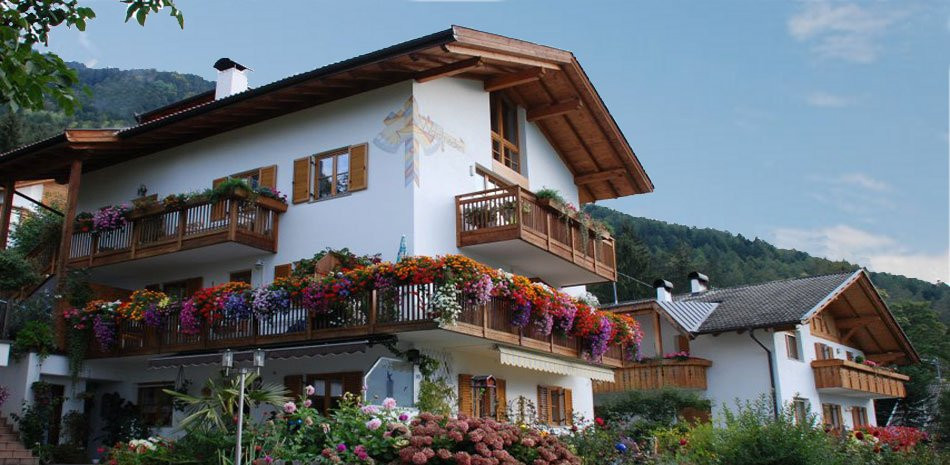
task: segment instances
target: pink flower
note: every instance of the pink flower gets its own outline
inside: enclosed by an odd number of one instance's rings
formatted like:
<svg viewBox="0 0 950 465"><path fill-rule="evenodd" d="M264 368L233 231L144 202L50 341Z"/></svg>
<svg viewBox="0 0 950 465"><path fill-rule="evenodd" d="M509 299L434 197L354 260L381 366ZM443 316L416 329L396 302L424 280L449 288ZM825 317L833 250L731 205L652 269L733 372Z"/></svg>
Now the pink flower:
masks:
<svg viewBox="0 0 950 465"><path fill-rule="evenodd" d="M405 413L403 413L399 415L398 419L403 422L407 421L409 419L409 415Z"/></svg>
<svg viewBox="0 0 950 465"><path fill-rule="evenodd" d="M395 399L390 397L388 397L383 400L382 405L384 409L390 410L396 407L397 403Z"/></svg>
<svg viewBox="0 0 950 465"><path fill-rule="evenodd" d="M368 405L361 408L361 411L365 414L373 415L379 413L379 409L376 406L372 405Z"/></svg>
<svg viewBox="0 0 950 465"><path fill-rule="evenodd" d="M315 388L311 385L307 385L305 391L307 396L313 396L315 393Z"/></svg>
<svg viewBox="0 0 950 465"><path fill-rule="evenodd" d="M347 445L346 447L345 443L341 443L336 446L336 450L339 452L345 452L347 449Z"/></svg>
<svg viewBox="0 0 950 465"><path fill-rule="evenodd" d="M354 454L361 460L366 460L369 456L364 446L363 445L359 445L354 448Z"/></svg>
<svg viewBox="0 0 950 465"><path fill-rule="evenodd" d="M292 414L296 412L297 408L296 404L294 402L290 401L286 403L285 403L283 407L284 412L288 414Z"/></svg>
<svg viewBox="0 0 950 465"><path fill-rule="evenodd" d="M369 430L374 431L381 427L382 425L382 421L376 418L374 418L366 422L366 426Z"/></svg>
<svg viewBox="0 0 950 465"><path fill-rule="evenodd" d="M305 408L310 408L312 404L312 402L310 399L306 399L303 404Z"/></svg>

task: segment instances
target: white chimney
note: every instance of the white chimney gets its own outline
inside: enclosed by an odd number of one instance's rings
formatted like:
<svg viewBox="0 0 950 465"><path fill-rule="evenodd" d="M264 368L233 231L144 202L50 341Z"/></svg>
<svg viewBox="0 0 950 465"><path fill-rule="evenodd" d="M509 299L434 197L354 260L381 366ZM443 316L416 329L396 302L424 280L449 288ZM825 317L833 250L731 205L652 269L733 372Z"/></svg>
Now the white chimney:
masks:
<svg viewBox="0 0 950 465"><path fill-rule="evenodd" d="M701 273L694 271L689 274L688 277L690 281L691 293L697 293L707 291L709 288L709 278L705 275Z"/></svg>
<svg viewBox="0 0 950 465"><path fill-rule="evenodd" d="M672 296L673 284L670 282L662 279L658 279L653 283L657 293L656 301L661 302L669 302L673 301Z"/></svg>
<svg viewBox="0 0 950 465"><path fill-rule="evenodd" d="M215 95L216 100L224 98L248 90L248 81L246 72L250 69L228 58L222 58L215 62L214 67L218 72Z"/></svg>

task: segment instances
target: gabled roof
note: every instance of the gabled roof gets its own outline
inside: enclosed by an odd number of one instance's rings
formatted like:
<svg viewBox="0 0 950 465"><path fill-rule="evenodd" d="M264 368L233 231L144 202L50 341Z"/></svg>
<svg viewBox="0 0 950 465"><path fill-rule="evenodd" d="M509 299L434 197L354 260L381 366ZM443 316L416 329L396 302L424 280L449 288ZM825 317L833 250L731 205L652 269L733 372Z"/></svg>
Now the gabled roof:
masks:
<svg viewBox="0 0 950 465"><path fill-rule="evenodd" d="M818 305L854 276L856 272L851 272L783 280L730 288L712 289L704 292L673 297L675 301L698 303L718 303L718 305L701 324L697 333L709 333L741 329L783 326L799 324Z"/></svg>
<svg viewBox="0 0 950 465"><path fill-rule="evenodd" d="M841 341L863 348L868 358L890 362L904 363L919 361L919 356L874 287L866 270L775 281L729 288L711 289L703 292L675 295L672 301L657 301L653 299L643 299L606 306L616 312L641 312L655 310L665 313L684 332L692 336L762 328L791 329L823 314L829 314L841 328Z"/></svg>
<svg viewBox="0 0 950 465"><path fill-rule="evenodd" d="M148 113L139 125L119 131L105 131L99 141L73 142L64 134L0 155L0 179L65 179L70 160L81 156L84 171L91 171L276 117L410 79L422 82L442 77L452 76L483 81L486 91L498 91L526 109L528 119L536 124L552 144L574 176L583 203L653 191L653 185L623 134L577 60L571 52L461 27L454 26L449 29L319 68L221 99L208 101L204 96L193 99L196 105L180 109L175 104Z"/></svg>

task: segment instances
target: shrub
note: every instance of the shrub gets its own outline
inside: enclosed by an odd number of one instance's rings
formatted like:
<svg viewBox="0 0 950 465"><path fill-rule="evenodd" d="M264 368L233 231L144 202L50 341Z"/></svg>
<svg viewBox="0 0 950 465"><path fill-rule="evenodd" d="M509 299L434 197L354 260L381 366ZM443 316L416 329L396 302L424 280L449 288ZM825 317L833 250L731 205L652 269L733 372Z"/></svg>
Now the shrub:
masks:
<svg viewBox="0 0 950 465"><path fill-rule="evenodd" d="M19 251L12 249L4 249L0 251L0 291L16 291L25 286L33 284L39 281L39 276L32 266Z"/></svg>
<svg viewBox="0 0 950 465"><path fill-rule="evenodd" d="M658 428L668 427L680 421L683 412L690 411L708 412L711 407L710 401L693 392L674 389L664 389L649 391L632 391L600 396L601 404L594 408L596 415L612 425L612 429L621 429L626 436L639 440L648 437L652 431Z"/></svg>
<svg viewBox="0 0 950 465"><path fill-rule="evenodd" d="M433 413L441 415L450 415L455 398L455 389L443 378L439 378L432 380L424 378L420 383L418 401L415 406L421 411Z"/></svg>
<svg viewBox="0 0 950 465"><path fill-rule="evenodd" d="M44 208L39 208L21 219L16 228L11 231L10 236L12 247L21 253L26 254L40 247L56 248L60 239L63 217ZM53 208L59 208L62 204L62 199L56 199L50 202Z"/></svg>
<svg viewBox="0 0 950 465"><path fill-rule="evenodd" d="M626 464L642 463L646 457L641 451L640 444L628 434L628 429L621 423L607 423L598 417L595 423L575 430L573 434L562 436L561 440L568 444L585 465L613 464L617 465Z"/></svg>
<svg viewBox="0 0 950 465"><path fill-rule="evenodd" d="M19 359L24 355L31 352L36 352L42 358L48 357L56 348L54 333L50 323L39 320L33 320L25 323L23 327L16 332L12 348L13 355L15 359Z"/></svg>

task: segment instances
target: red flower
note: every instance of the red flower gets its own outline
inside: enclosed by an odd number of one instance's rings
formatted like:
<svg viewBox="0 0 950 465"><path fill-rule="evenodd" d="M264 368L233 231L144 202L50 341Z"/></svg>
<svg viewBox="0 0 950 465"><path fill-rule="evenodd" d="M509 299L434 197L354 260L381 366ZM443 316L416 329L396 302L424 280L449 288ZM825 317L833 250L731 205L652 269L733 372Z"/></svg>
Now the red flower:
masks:
<svg viewBox="0 0 950 465"><path fill-rule="evenodd" d="M685 438L681 438L679 441L680 446L684 446L685 447L688 443L687 439Z"/></svg>
<svg viewBox="0 0 950 465"><path fill-rule="evenodd" d="M605 421L600 417L596 417L595 419L595 423L599 426L603 426L605 425Z"/></svg>

